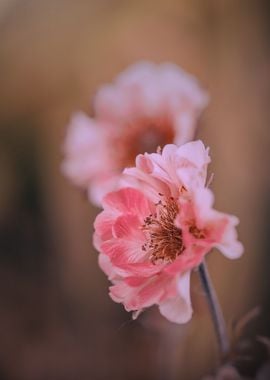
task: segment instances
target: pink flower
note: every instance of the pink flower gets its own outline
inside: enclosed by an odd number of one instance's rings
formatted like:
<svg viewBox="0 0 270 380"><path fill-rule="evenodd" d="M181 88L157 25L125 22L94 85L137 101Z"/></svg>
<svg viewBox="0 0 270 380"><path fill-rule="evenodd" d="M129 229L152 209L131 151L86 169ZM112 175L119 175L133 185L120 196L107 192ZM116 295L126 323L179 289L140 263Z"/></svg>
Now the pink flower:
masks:
<svg viewBox="0 0 270 380"><path fill-rule="evenodd" d="M118 76L113 84L103 86L99 89L94 100L94 108L95 118L92 119L81 113L74 116L70 124L64 148L65 157L62 167L64 173L77 185L87 189L91 200L99 205L104 193L117 189L118 177L124 167L133 166L135 158L139 153L156 151L157 147L172 143L181 144L193 139L199 116L208 102L208 96L200 87L196 79L175 65L166 63L160 65L147 62L141 62L132 66Z"/></svg>
<svg viewBox="0 0 270 380"><path fill-rule="evenodd" d="M116 177L115 172L114 163L111 159L112 147L110 144L110 139L113 132L110 124L107 125L102 122L97 122L81 112L74 115L69 126L67 135L65 141L64 148L65 158L61 166L62 171L75 185L87 190L89 197L95 205L99 205L102 198L109 190L115 187Z"/></svg>
<svg viewBox="0 0 270 380"><path fill-rule="evenodd" d="M106 195L102 202L104 209L96 218L95 225L94 243L99 253L99 264L113 284L110 288L110 295L113 300L123 304L126 310L138 313L149 306L158 305L162 315L171 321L178 323L187 322L193 313L190 298L190 278L191 270L197 267L212 248L217 247L227 258L238 258L243 252L242 244L238 242L235 227L238 223L237 217L213 210L213 194L205 185L208 164L210 160L208 151L200 140L177 147L173 145L166 145L161 153L139 155L136 159L136 167L126 169L122 177L122 188Z"/></svg>

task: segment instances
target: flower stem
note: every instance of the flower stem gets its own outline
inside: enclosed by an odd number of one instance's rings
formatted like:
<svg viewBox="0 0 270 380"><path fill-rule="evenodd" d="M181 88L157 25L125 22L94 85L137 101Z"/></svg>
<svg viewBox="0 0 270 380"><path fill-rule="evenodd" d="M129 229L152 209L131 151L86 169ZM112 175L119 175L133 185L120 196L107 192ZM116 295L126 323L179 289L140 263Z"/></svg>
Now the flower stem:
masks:
<svg viewBox="0 0 270 380"><path fill-rule="evenodd" d="M198 271L199 269L199 274L202 286L205 292L207 298L208 304L212 318L219 346L221 357L225 357L229 352L230 346L228 337L224 318L217 296L210 277L205 260L199 266Z"/></svg>

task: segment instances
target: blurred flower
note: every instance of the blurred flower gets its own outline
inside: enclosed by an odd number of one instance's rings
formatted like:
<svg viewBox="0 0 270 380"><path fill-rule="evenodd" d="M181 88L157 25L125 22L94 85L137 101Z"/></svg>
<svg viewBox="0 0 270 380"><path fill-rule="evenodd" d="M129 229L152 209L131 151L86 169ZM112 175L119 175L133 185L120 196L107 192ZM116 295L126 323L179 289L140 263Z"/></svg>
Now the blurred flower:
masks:
<svg viewBox="0 0 270 380"><path fill-rule="evenodd" d="M118 76L113 84L102 86L97 93L94 102L95 119L91 119L82 113L75 114L70 123L64 148L65 157L62 167L63 172L77 185L87 189L91 200L99 205L104 193L116 189L116 183L119 175L124 167L133 166L135 158L139 153L156 151L157 147L172 143L181 144L193 139L199 115L208 102L208 96L200 87L196 79L184 72L181 68L169 63L157 64L146 62L140 62L132 66Z"/></svg>
<svg viewBox="0 0 270 380"><path fill-rule="evenodd" d="M110 294L113 300L124 304L127 311L136 311L136 315L145 308L155 304L159 306L160 312L171 321L182 324L191 318L192 310L190 298L190 271L201 263L205 255L215 246L228 258L238 258L242 253L243 247L237 240L235 227L238 223L238 218L213 210L213 193L205 187L208 164L210 160L208 151L200 140L177 147L171 144L165 146L162 152L140 155L136 159L136 167L125 169L121 181L121 188L104 196L103 203L104 210L97 217L95 223L94 243L99 252L99 264L113 284L110 288Z"/></svg>

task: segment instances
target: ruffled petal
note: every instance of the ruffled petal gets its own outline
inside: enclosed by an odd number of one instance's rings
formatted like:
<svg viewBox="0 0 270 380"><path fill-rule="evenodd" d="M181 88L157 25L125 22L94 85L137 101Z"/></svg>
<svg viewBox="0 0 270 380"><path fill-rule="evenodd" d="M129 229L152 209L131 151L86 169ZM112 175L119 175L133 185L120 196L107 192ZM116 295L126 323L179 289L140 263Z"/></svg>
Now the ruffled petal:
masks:
<svg viewBox="0 0 270 380"><path fill-rule="evenodd" d="M166 266L163 271L168 274L173 275L180 274L195 268L202 262L204 255L208 252L207 248L206 248L202 246L190 245L192 246L187 247L184 252L183 251L174 262Z"/></svg>
<svg viewBox="0 0 270 380"><path fill-rule="evenodd" d="M177 174L179 179L186 189L191 190L195 188L202 187L205 185L206 181L207 171L207 167L210 162L209 151L200 140L190 142L179 147L177 151L177 157L176 159L178 163Z"/></svg>
<svg viewBox="0 0 270 380"><path fill-rule="evenodd" d="M180 276L177 286L178 293L175 297L167 299L160 304L159 307L160 313L170 321L176 323L184 323L188 322L191 318L192 314L192 309L190 295L190 271L189 271Z"/></svg>
<svg viewBox="0 0 270 380"><path fill-rule="evenodd" d="M100 267L107 276L108 276L109 280L113 280L114 278L118 276L118 274L115 270L108 256L104 254L99 254L98 258L98 262Z"/></svg>
<svg viewBox="0 0 270 380"><path fill-rule="evenodd" d="M141 222L136 214L132 214L128 213L130 214L125 214L120 216L116 218L112 227L112 231L114 239L125 239L132 240L135 242L145 242L145 236L141 228Z"/></svg>
<svg viewBox="0 0 270 380"><path fill-rule="evenodd" d="M105 209L109 209L121 213L126 213L138 215L138 216L143 218L151 213L151 204L142 192L136 189L128 187L130 188L124 188L119 190L115 192L111 192L104 197L102 203Z"/></svg>
<svg viewBox="0 0 270 380"><path fill-rule="evenodd" d="M242 243L238 241L237 232L235 228L235 227L239 222L238 218L234 217L235 216L230 216L226 227L222 237L221 242L215 245L223 254L226 257L230 259L235 259L239 258L243 254L244 250Z"/></svg>
<svg viewBox="0 0 270 380"><path fill-rule="evenodd" d="M101 252L102 252L109 256L114 265L123 267L127 264L144 262L145 257L145 253L142 249L142 245L144 244L144 240L139 241L135 240L129 240L127 236L127 239L113 239L103 242L100 247Z"/></svg>
<svg viewBox="0 0 270 380"><path fill-rule="evenodd" d="M130 282L129 279L120 282L118 282L110 288L110 295L115 302L120 302L124 304L126 310L129 311L140 310L144 308L149 307L155 304L159 304L160 300L164 297L165 290L169 279L165 276L161 276L157 275L150 278L144 281L134 281Z"/></svg>
<svg viewBox="0 0 270 380"><path fill-rule="evenodd" d="M108 240L112 239L113 235L112 234L112 227L114 223L114 215L108 212L104 211L97 215L94 224L95 233L94 236L98 236L98 238L102 241Z"/></svg>
<svg viewBox="0 0 270 380"><path fill-rule="evenodd" d="M76 113L73 117L68 128L67 135L64 143L63 150L65 157L61 165L62 172L74 182L78 186L86 187L95 176L104 170L107 171L111 168L107 158L107 152L104 146L104 137L102 131L101 133L102 128L95 120L88 117L82 113Z"/></svg>

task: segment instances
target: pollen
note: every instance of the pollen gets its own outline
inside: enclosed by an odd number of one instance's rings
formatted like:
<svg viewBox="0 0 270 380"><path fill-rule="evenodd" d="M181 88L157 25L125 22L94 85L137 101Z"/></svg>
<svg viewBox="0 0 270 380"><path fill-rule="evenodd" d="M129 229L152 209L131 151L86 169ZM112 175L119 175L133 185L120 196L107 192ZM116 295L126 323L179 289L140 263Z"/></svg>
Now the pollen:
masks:
<svg viewBox="0 0 270 380"><path fill-rule="evenodd" d="M185 248L183 244L182 230L175 226L175 219L179 211L176 201L172 197L160 200L156 205L156 214L151 214L145 218L142 228L146 233L147 237L147 242L142 246L142 250L149 253L149 259L154 264L165 262L170 263L174 261L183 251Z"/></svg>

